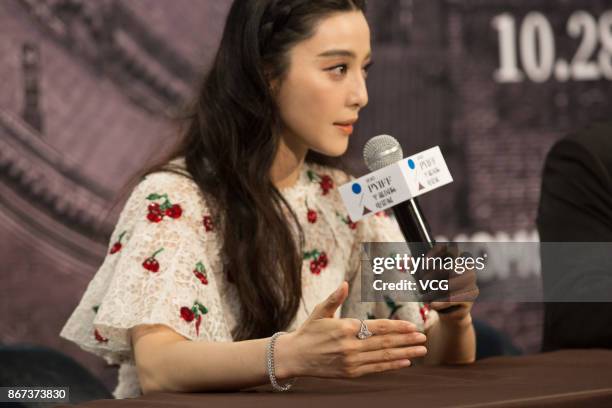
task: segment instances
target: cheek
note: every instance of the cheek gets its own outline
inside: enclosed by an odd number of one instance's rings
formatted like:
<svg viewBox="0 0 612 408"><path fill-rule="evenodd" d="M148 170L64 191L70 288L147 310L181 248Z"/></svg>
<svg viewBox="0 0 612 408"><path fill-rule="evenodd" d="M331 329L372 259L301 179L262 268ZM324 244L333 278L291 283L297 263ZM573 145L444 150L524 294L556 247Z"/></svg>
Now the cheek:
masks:
<svg viewBox="0 0 612 408"><path fill-rule="evenodd" d="M336 156L343 154L348 145L348 138L334 128L333 122L343 118L338 116L343 110L343 103L340 90L332 82L325 78L307 79L302 78L301 80L296 78L283 89L279 95L279 102L281 118L288 132L287 136L296 138L309 148L325 155Z"/></svg>
<svg viewBox="0 0 612 408"><path fill-rule="evenodd" d="M310 141L320 133L322 128L333 123L334 105L333 97L334 95L329 86L325 86L319 81L296 80L292 83L287 84L286 92L281 93L279 98L281 117L285 125L295 133Z"/></svg>

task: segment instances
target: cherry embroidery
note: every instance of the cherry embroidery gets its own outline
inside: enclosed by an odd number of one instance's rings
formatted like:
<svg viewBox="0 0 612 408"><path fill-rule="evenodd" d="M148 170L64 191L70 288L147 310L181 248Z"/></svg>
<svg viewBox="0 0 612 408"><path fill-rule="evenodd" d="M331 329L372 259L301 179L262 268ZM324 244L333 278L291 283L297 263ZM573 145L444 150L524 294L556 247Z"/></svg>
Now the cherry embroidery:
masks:
<svg viewBox="0 0 612 408"><path fill-rule="evenodd" d="M392 298L387 295L384 295L384 300L386 305L390 311L388 318L388 319L392 319L396 320L400 318L396 315L396 314L399 309L403 307L403 305L401 304L397 304Z"/></svg>
<svg viewBox="0 0 612 408"><path fill-rule="evenodd" d="M182 214L182 210L181 206L177 204L173 204L171 207L166 209L165 211L165 215L170 216L168 217L176 219L179 218Z"/></svg>
<svg viewBox="0 0 612 408"><path fill-rule="evenodd" d="M108 342L108 339L102 336L96 328L94 331L94 336L97 341L101 343L105 343Z"/></svg>
<svg viewBox="0 0 612 408"><path fill-rule="evenodd" d="M198 262L196 265L195 269L193 271L194 275L200 280L202 284L206 285L208 284L207 273L205 269L205 267L202 262Z"/></svg>
<svg viewBox="0 0 612 408"><path fill-rule="evenodd" d="M317 219L317 212L311 209L309 209L307 213L307 218L310 223L316 223Z"/></svg>
<svg viewBox="0 0 612 408"><path fill-rule="evenodd" d="M155 258L158 254L164 250L164 248L161 248L156 251L148 258L143 262L142 266L147 270L155 273L159 271L159 267L160 267L159 263Z"/></svg>
<svg viewBox="0 0 612 408"><path fill-rule="evenodd" d="M311 182L318 182L322 191L322 195L327 195L331 189L333 189L334 185L333 180L329 175L320 175L311 170L307 170L307 176Z"/></svg>
<svg viewBox="0 0 612 408"><path fill-rule="evenodd" d="M199 335L199 330L202 318L202 316L208 313L208 309L196 300L191 308L187 307L181 307L180 311L180 315L182 319L189 323L195 320L196 335L200 336Z"/></svg>
<svg viewBox="0 0 612 408"><path fill-rule="evenodd" d="M325 251L320 251L315 249L313 250L304 252L303 259L308 260L306 259L311 259L309 267L311 272L316 275L320 274L322 269L324 269L328 264L328 259L327 255Z"/></svg>
<svg viewBox="0 0 612 408"><path fill-rule="evenodd" d="M206 216L203 216L203 225L207 233L208 232L213 230L213 224L212 217L208 215L204 215Z"/></svg>
<svg viewBox="0 0 612 408"><path fill-rule="evenodd" d="M163 220L164 217L167 216L171 218L176 219L180 218L182 214L182 207L178 204L173 204L169 199L167 194L162 194L152 193L145 198L148 200L153 201L148 207L148 211L147 218L150 222L157 223ZM155 201L163 199L163 201L160 206L160 204Z"/></svg>
<svg viewBox="0 0 612 408"><path fill-rule="evenodd" d="M316 211L310 208L309 207L306 199L305 202L305 203L307 211L307 219L309 223L316 223L318 214L317 213Z"/></svg>
<svg viewBox="0 0 612 408"><path fill-rule="evenodd" d="M163 218L163 214L158 203L153 203L148 206L148 210L147 219L151 222L156 223L160 222Z"/></svg>
<svg viewBox="0 0 612 408"><path fill-rule="evenodd" d="M422 302L419 302L419 311L424 323L427 321L428 316L430 308L429 305Z"/></svg>
<svg viewBox="0 0 612 408"><path fill-rule="evenodd" d="M120 251L122 247L122 243L121 241L127 231L123 231L120 235L119 234L118 241L114 243L110 250L109 254L114 254Z"/></svg>
<svg viewBox="0 0 612 408"><path fill-rule="evenodd" d="M340 213L336 212L336 214L342 221L344 223L351 229L356 229L357 227L357 222L353 222L350 217L350 216L347 215L346 217L342 216Z"/></svg>

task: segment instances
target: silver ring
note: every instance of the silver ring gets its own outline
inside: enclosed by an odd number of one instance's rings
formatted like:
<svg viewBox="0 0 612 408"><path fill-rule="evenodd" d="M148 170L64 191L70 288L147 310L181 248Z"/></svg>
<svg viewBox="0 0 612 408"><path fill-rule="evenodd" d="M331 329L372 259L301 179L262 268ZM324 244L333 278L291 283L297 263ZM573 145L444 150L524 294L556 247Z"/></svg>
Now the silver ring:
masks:
<svg viewBox="0 0 612 408"><path fill-rule="evenodd" d="M361 324L359 332L358 332L356 337L361 340L367 339L373 335L373 333L369 331L367 326L364 320L360 320Z"/></svg>

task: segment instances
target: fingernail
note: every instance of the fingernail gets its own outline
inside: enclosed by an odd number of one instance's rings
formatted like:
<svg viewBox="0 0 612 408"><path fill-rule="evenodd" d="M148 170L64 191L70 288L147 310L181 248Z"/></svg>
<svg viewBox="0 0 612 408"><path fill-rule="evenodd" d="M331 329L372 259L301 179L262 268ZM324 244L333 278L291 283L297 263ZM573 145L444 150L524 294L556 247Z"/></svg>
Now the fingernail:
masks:
<svg viewBox="0 0 612 408"><path fill-rule="evenodd" d="M411 361L409 360L402 360L400 364L404 367L409 366L411 365Z"/></svg>

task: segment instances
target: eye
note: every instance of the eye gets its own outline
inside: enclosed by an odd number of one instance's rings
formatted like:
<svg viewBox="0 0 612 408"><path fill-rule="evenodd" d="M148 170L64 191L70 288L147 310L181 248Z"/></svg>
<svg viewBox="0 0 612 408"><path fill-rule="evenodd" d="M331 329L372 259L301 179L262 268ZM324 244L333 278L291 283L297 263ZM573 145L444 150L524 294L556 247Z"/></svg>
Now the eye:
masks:
<svg viewBox="0 0 612 408"><path fill-rule="evenodd" d="M375 63L371 62L367 64L363 69L365 73L364 77L367 78L368 74L369 71L374 64Z"/></svg>
<svg viewBox="0 0 612 408"><path fill-rule="evenodd" d="M347 72L347 64L342 64L338 65L328 69L327 70L338 74L343 75ZM340 69L343 69L343 71L338 70Z"/></svg>
<svg viewBox="0 0 612 408"><path fill-rule="evenodd" d="M339 65L329 68L326 70L340 75L341 76L345 75L347 73L348 65L346 64L339 64ZM369 62L366 66L363 67L364 74L364 78L367 78L369 69L373 66L373 62Z"/></svg>

